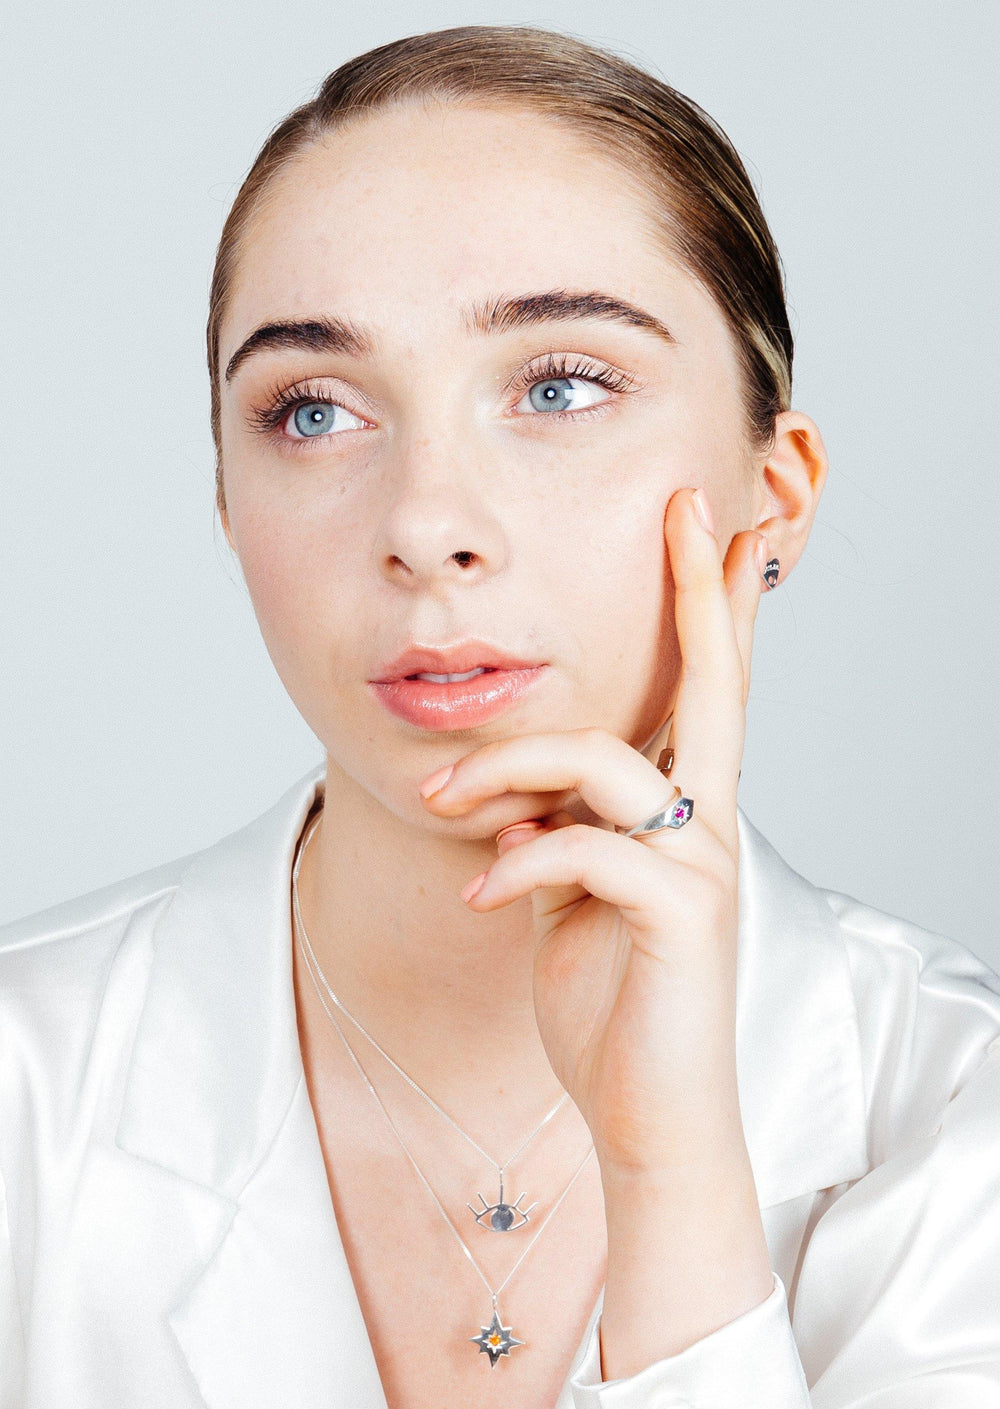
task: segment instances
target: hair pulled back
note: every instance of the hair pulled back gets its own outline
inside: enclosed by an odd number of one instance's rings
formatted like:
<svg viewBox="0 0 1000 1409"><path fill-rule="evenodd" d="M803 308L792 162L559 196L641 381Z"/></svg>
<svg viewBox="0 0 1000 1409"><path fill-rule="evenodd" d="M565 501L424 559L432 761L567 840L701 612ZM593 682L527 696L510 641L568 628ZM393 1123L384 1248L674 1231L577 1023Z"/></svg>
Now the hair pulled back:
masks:
<svg viewBox="0 0 1000 1409"><path fill-rule="evenodd" d="M651 197L661 215L665 246L713 295L735 339L741 371L748 443L754 453L767 454L773 444L775 416L790 407L793 348L779 255L745 167L724 131L697 103L626 59L565 34L531 26L461 26L400 38L347 61L326 77L315 97L293 110L270 132L239 189L220 235L210 292L206 347L211 385L211 426L216 456L216 497L220 512L225 512L220 424L219 333L243 246L273 179L302 152L347 121L399 103L416 100L504 102L556 118L615 158Z"/></svg>

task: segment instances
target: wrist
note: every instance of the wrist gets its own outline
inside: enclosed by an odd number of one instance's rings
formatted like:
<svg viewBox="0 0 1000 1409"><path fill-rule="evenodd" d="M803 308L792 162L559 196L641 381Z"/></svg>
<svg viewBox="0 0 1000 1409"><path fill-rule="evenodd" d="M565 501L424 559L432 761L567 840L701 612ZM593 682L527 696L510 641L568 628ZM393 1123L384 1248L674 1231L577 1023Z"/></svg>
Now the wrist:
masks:
<svg viewBox="0 0 1000 1409"><path fill-rule="evenodd" d="M773 1274L751 1168L745 1152L728 1163L691 1162L684 1166L641 1170L613 1168L603 1172L608 1245L601 1337L603 1379L626 1377L661 1358L674 1355L763 1302L773 1292Z"/></svg>
<svg viewBox="0 0 1000 1409"><path fill-rule="evenodd" d="M601 1165L601 1173L610 1257L620 1248L634 1249L645 1237L669 1239L697 1228L699 1238L711 1238L713 1229L722 1249L732 1229L752 1230L762 1238L762 1223L752 1167L744 1145L725 1157L692 1160L686 1163L644 1168Z"/></svg>
<svg viewBox="0 0 1000 1409"><path fill-rule="evenodd" d="M630 1197L630 1191L675 1186L715 1179L728 1181L740 1176L753 1178L741 1117L737 1116L719 1121L682 1141L674 1137L669 1146L649 1145L639 1151L632 1150L625 1157L619 1149L613 1151L595 1145L595 1152L606 1191L620 1191L624 1197Z"/></svg>

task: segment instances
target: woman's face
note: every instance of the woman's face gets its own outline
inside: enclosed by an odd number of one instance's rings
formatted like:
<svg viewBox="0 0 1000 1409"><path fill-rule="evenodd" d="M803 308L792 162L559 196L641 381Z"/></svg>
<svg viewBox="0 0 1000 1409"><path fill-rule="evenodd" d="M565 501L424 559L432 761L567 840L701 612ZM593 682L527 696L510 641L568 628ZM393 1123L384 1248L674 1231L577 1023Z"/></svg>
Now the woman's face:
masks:
<svg viewBox="0 0 1000 1409"><path fill-rule="evenodd" d="M600 726L644 750L657 733L671 705L680 669L663 524L667 502L679 487L705 485L722 547L753 520L735 347L715 302L656 242L652 212L623 169L550 119L520 110L434 104L384 112L341 130L296 159L274 185L244 249L220 338L222 449L230 542L238 556L268 652L289 694L335 764L399 817L427 830L476 835L476 824L429 816L416 787L431 770L505 735ZM430 728L392 713L371 683L410 645L442 647L481 639L521 659L546 663L523 694L484 723ZM266 324L344 320L367 347L305 345L293 335L257 341L226 381L225 368L247 339ZM599 304L567 306L566 295L622 301L649 315L647 327ZM488 820L500 826L518 815L499 798ZM489 330L486 317L508 305Z"/></svg>

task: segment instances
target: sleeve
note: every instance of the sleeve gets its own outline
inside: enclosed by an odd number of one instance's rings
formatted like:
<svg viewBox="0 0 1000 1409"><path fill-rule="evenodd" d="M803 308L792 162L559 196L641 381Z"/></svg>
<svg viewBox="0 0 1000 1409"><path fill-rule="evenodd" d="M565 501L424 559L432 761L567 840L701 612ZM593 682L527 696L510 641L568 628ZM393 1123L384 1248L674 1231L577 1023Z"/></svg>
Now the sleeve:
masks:
<svg viewBox="0 0 1000 1409"><path fill-rule="evenodd" d="M18 1409L22 1402L24 1367L24 1345L19 1298L14 1272L13 1257L7 1209L6 1186L0 1169L0 1409Z"/></svg>
<svg viewBox="0 0 1000 1409"><path fill-rule="evenodd" d="M790 1324L784 1284L775 1273L773 1291L761 1304L673 1356L658 1361L629 1378L601 1382L600 1319L594 1325L583 1361L569 1381L573 1409L810 1409L810 1396Z"/></svg>
<svg viewBox="0 0 1000 1409"><path fill-rule="evenodd" d="M945 1106L938 1125L846 1188L821 1212L800 1256L790 1317L781 1279L764 1303L696 1343L624 1380L600 1382L599 1321L580 1366L569 1381L573 1409L996 1409L1000 1402L1000 1037L989 1045L984 1062Z"/></svg>

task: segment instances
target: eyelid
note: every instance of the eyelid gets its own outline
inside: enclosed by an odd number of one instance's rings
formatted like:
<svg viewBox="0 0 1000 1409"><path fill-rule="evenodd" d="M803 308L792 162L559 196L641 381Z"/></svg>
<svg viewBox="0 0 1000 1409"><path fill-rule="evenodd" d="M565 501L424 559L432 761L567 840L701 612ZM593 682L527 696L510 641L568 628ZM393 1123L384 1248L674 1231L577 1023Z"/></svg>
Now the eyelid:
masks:
<svg viewBox="0 0 1000 1409"><path fill-rule="evenodd" d="M620 391L641 390L642 384L635 375L605 360L584 352L558 352L548 351L520 365L501 388L504 395L540 380L581 378L587 380L598 380L603 376L616 384L611 390Z"/></svg>
<svg viewBox="0 0 1000 1409"><path fill-rule="evenodd" d="M525 393L536 384L549 380L581 380L603 387L609 394L604 400L590 407L552 413L538 412L527 419L560 420L580 420L608 405L619 395L641 390L643 385L634 375L615 365L585 353L555 352L551 350L520 364L501 389L504 398L516 391ZM328 393L320 384L327 380L351 386L338 377L313 377L279 383L266 394L264 404L253 407L245 418L250 429L298 446L311 441L324 442L346 432L327 432L316 437L287 435L281 428L299 406L314 401L334 405L364 421L367 415Z"/></svg>
<svg viewBox="0 0 1000 1409"><path fill-rule="evenodd" d="M324 402L337 406L362 420L369 419L368 413L331 394L323 382L339 382L346 387L351 385L336 377L315 376L302 379L286 379L272 385L257 403L251 406L243 419L252 432L279 435L283 424L299 405L311 402ZM281 439L299 443L303 440L322 439L327 437L296 437L280 434ZM356 393L359 402L366 400Z"/></svg>

